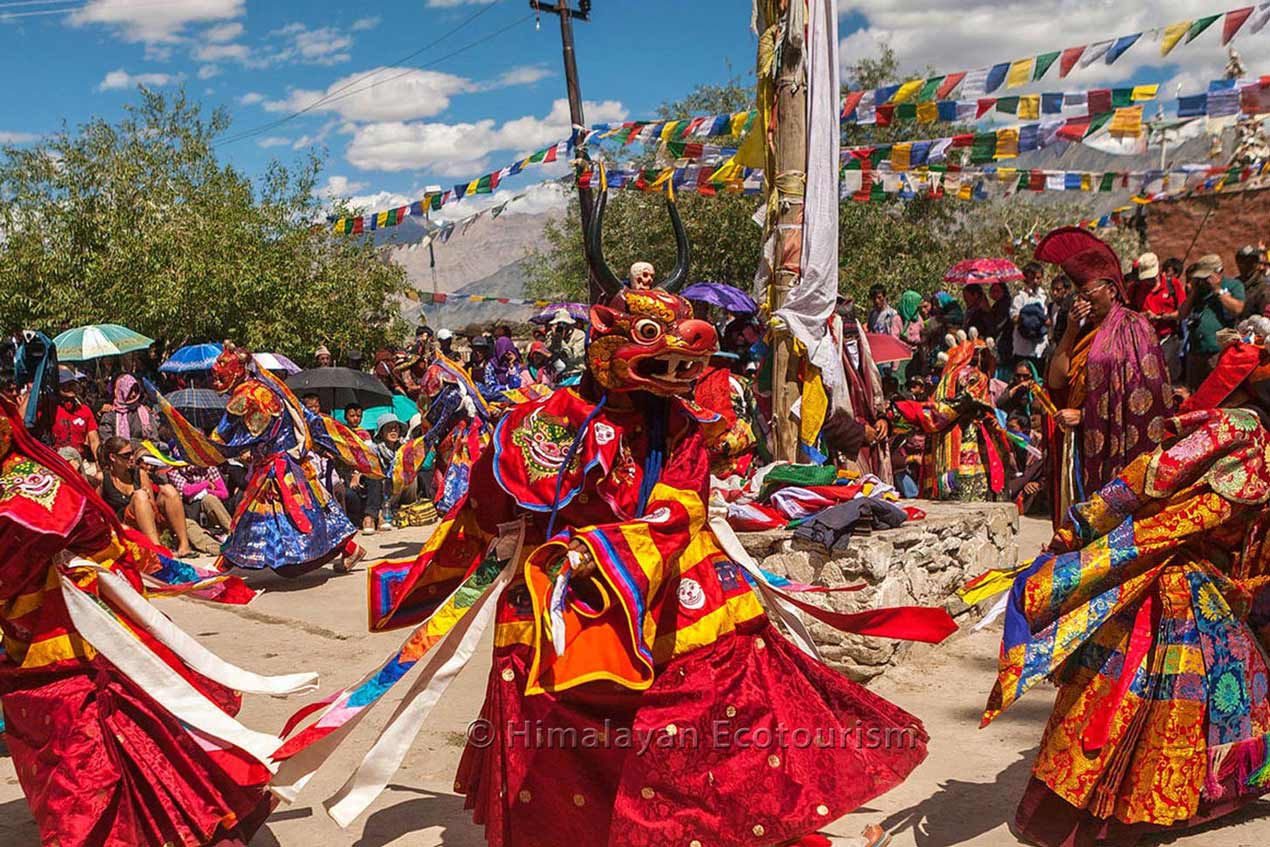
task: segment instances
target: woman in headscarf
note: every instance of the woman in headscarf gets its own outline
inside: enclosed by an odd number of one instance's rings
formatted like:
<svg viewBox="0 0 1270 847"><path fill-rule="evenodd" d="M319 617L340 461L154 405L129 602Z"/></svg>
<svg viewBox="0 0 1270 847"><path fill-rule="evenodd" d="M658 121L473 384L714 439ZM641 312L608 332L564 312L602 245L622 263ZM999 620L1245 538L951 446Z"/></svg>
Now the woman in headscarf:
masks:
<svg viewBox="0 0 1270 847"><path fill-rule="evenodd" d="M484 377L481 387L482 394L491 401L497 400L504 391L521 388L533 382L524 366L520 353L512 339L505 334L495 339L493 357L486 363Z"/></svg>
<svg viewBox="0 0 1270 847"><path fill-rule="evenodd" d="M921 315L921 306L923 299L920 293L911 289L903 292L899 300L897 310L901 318L902 324L901 339L910 345L917 346L921 341L921 337L924 320Z"/></svg>
<svg viewBox="0 0 1270 847"><path fill-rule="evenodd" d="M1064 521L1069 507L1104 487L1138 456L1153 451L1161 442L1170 393L1169 380L1158 336L1146 317L1127 308L1128 298L1119 259L1109 246L1082 228L1068 227L1050 232L1037 247L1036 260L1058 264L1076 289L1076 302L1050 365L1046 381L1058 410L1051 425L1058 424L1051 443L1064 445L1050 451L1056 464L1051 475L1054 507L1053 521L1056 528Z"/></svg>
<svg viewBox="0 0 1270 847"><path fill-rule="evenodd" d="M530 379L534 383L554 387L556 381L555 372L551 360L551 354L545 343L540 340L535 340L530 346L527 358L527 369Z"/></svg>
<svg viewBox="0 0 1270 847"><path fill-rule="evenodd" d="M111 412L103 416L100 425L100 435L102 442L114 436L134 441L157 439L158 425L158 418L145 402L145 398L138 380L130 374L122 374L115 382Z"/></svg>

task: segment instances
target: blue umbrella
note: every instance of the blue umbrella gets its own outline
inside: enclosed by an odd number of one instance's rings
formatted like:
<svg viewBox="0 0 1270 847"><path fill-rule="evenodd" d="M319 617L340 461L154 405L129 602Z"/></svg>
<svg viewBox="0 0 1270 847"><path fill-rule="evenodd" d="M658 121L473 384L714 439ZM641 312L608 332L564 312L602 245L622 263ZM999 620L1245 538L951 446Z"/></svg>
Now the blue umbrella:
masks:
<svg viewBox="0 0 1270 847"><path fill-rule="evenodd" d="M160 372L171 373L181 373L205 371L210 370L216 359L224 349L220 343L204 343L182 347L174 352L160 367Z"/></svg>

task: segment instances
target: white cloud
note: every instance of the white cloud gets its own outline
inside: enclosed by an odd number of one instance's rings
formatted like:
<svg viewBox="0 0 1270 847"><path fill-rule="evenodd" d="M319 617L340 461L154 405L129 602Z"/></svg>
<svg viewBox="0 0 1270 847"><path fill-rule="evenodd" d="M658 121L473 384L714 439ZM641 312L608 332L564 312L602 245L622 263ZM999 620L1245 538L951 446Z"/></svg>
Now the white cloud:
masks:
<svg viewBox="0 0 1270 847"><path fill-rule="evenodd" d="M282 39L286 43L267 57L268 63L280 63L293 62L305 64L332 65L348 61L351 57L347 51L353 44L353 38L334 27L311 29L300 23L293 23L270 33L271 37Z"/></svg>
<svg viewBox="0 0 1270 847"><path fill-rule="evenodd" d="M473 91L475 87L469 80L442 72L381 67L335 80L325 91L292 90L285 99L265 102L265 109L275 112L292 112L307 108L325 95L332 94L335 98L315 110L336 113L346 120L361 121L380 121L407 120L434 116L448 109L452 95ZM335 93L346 87L346 91Z"/></svg>
<svg viewBox="0 0 1270 847"><path fill-rule="evenodd" d="M267 98L262 94L258 92L249 92L237 98L238 102L243 105L252 105L264 102Z"/></svg>
<svg viewBox="0 0 1270 847"><path fill-rule="evenodd" d="M125 40L145 42L176 42L188 24L230 20L240 17L245 13L245 0L166 0L162 3L139 4L133 0L88 0L85 5L70 16L70 22L75 25L100 24L118 28Z"/></svg>
<svg viewBox="0 0 1270 847"><path fill-rule="evenodd" d="M195 49L193 55L196 60L202 62L213 62L229 60L246 61L250 55L250 51L245 45L233 43L213 43L201 45Z"/></svg>
<svg viewBox="0 0 1270 847"><path fill-rule="evenodd" d="M449 204L431 215L434 220L457 220L509 201L519 193L525 195L507 207L506 213L534 214L565 209L572 190L555 182L540 182L523 189L500 189L491 194L464 198L461 202ZM544 179L550 179L548 174Z"/></svg>
<svg viewBox="0 0 1270 847"><path fill-rule="evenodd" d="M1131 4L1077 0L1044 0L1029 3L995 0L841 0L840 12L863 15L867 22L865 28L845 35L839 47L844 67L864 57L877 56L879 40L888 42L895 51L903 72L924 76L928 68L940 73L974 69L1142 31L1139 41L1110 66L1100 60L1083 69L1078 66L1065 80L1059 80L1057 67L1052 68L1043 81L1011 92L1073 90L1118 84L1141 76L1143 68L1178 64L1192 85L1186 93L1199 93L1208 80L1220 77L1226 58L1218 47L1221 29L1220 19L1192 45L1181 44L1166 58L1161 57L1155 28L1211 14L1210 0L1140 0Z"/></svg>
<svg viewBox="0 0 1270 847"><path fill-rule="evenodd" d="M555 75L550 69L540 66L521 66L506 71L493 81L483 86L491 89L496 88L509 87L521 85L530 85Z"/></svg>
<svg viewBox="0 0 1270 847"><path fill-rule="evenodd" d="M162 62L166 62L171 60L173 53L173 47L151 43L145 45L144 57L147 61Z"/></svg>
<svg viewBox="0 0 1270 847"><path fill-rule="evenodd" d="M100 91L131 89L139 85L150 87L162 87L178 81L180 77L174 75L159 73L145 73L133 75L122 69L117 69L106 74L102 81L96 88Z"/></svg>
<svg viewBox="0 0 1270 847"><path fill-rule="evenodd" d="M262 148L269 148L283 146L288 146L292 144L291 139L279 136L268 136L258 140L256 145Z"/></svg>
<svg viewBox="0 0 1270 847"><path fill-rule="evenodd" d="M368 124L355 129L347 151L347 160L358 169L392 171L427 170L440 176L469 176L491 167L489 157L495 151L526 152L569 136L571 129L567 100L556 100L546 118L527 116L498 125L492 120L453 124L392 121ZM584 105L590 122L620 121L626 119L627 111L618 100L599 103L589 102Z"/></svg>
<svg viewBox="0 0 1270 847"><path fill-rule="evenodd" d="M241 23L233 22L216 26L208 29L203 32L202 36L204 40L215 43L223 43L232 41L238 38L244 34L245 28Z"/></svg>
<svg viewBox="0 0 1270 847"><path fill-rule="evenodd" d="M0 144L23 144L32 142L38 140L39 135L30 133L7 131L0 131Z"/></svg>
<svg viewBox="0 0 1270 847"><path fill-rule="evenodd" d="M346 131L343 127L342 122L338 119L332 119L324 124L316 133L304 135L295 140L292 144L293 149L297 150L301 150L315 145L324 143L331 133L338 129L342 132Z"/></svg>
<svg viewBox="0 0 1270 847"><path fill-rule="evenodd" d="M212 64L204 65L199 68L197 75L200 80L205 80L210 79L220 74L221 70L219 66Z"/></svg>
<svg viewBox="0 0 1270 847"><path fill-rule="evenodd" d="M353 31L363 31L376 28L380 23L382 19L378 16L371 16L358 19L349 27Z"/></svg>

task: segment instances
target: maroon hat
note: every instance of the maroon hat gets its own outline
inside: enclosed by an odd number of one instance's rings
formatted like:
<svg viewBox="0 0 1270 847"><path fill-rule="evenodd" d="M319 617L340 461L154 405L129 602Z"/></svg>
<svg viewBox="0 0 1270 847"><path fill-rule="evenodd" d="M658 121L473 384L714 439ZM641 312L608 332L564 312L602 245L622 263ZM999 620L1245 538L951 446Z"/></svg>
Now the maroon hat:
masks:
<svg viewBox="0 0 1270 847"><path fill-rule="evenodd" d="M1120 260L1110 246L1086 230L1078 227L1064 227L1052 231L1042 239L1037 248L1035 256L1037 260L1060 265L1065 275L1077 286L1096 280L1108 280L1115 286L1122 299L1127 298Z"/></svg>

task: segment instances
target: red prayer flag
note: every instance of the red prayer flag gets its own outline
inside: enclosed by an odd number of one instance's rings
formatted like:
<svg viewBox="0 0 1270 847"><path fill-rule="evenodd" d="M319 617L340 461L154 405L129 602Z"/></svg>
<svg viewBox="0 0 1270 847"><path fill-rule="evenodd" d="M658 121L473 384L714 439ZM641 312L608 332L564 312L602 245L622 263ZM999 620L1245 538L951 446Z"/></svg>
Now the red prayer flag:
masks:
<svg viewBox="0 0 1270 847"><path fill-rule="evenodd" d="M895 108L895 104L886 104L888 105L877 106L875 111L876 113L876 125L881 127L890 126Z"/></svg>
<svg viewBox="0 0 1270 847"><path fill-rule="evenodd" d="M974 142L974 133L952 136L950 147L955 148L972 147Z"/></svg>
<svg viewBox="0 0 1270 847"><path fill-rule="evenodd" d="M946 76L943 82L937 90L935 96L937 100L945 100L965 78L967 72L957 72Z"/></svg>
<svg viewBox="0 0 1270 847"><path fill-rule="evenodd" d="M844 99L842 113L842 117L846 118L856 111L857 107L865 92L861 91L848 91Z"/></svg>
<svg viewBox="0 0 1270 847"><path fill-rule="evenodd" d="M1090 126L1091 120L1090 116L1087 115L1068 119L1062 128L1058 131L1057 135L1066 140L1075 141L1079 142L1083 139Z"/></svg>
<svg viewBox="0 0 1270 847"><path fill-rule="evenodd" d="M1109 89L1096 89L1088 91L1088 112L1091 116L1113 111L1112 100L1112 91Z"/></svg>
<svg viewBox="0 0 1270 847"><path fill-rule="evenodd" d="M1223 30L1221 43L1223 47L1228 44L1254 11L1254 7L1249 7L1231 11L1226 15L1223 26Z"/></svg>
<svg viewBox="0 0 1270 847"><path fill-rule="evenodd" d="M982 98L978 100L977 107L977 112L976 119L981 118L995 107L998 98Z"/></svg>
<svg viewBox="0 0 1270 847"><path fill-rule="evenodd" d="M1065 78L1069 74L1085 51L1085 46L1069 48L1063 52L1060 58L1060 78Z"/></svg>

